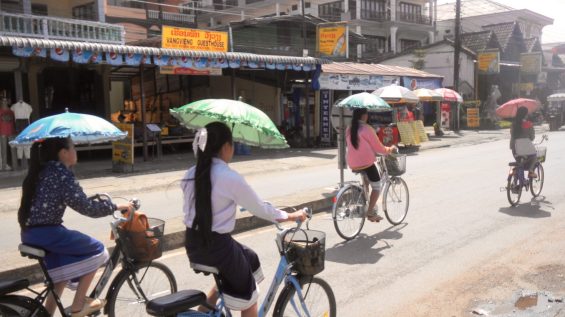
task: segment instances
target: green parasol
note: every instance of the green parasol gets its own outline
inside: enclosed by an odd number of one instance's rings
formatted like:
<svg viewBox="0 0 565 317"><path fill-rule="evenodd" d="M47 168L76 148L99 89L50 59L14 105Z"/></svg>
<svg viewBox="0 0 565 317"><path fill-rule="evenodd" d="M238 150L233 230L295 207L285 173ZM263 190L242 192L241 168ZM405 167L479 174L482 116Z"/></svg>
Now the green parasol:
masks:
<svg viewBox="0 0 565 317"><path fill-rule="evenodd" d="M212 122L219 121L228 125L232 130L233 137L234 141L264 148L288 148L286 140L268 116L260 110L243 102L225 99L206 99L193 102L178 108L170 110L172 116L179 120L183 125L189 128L202 128L207 124Z"/></svg>
<svg viewBox="0 0 565 317"><path fill-rule="evenodd" d="M392 110L392 109L385 100L373 94L365 92L362 92L349 96L337 104L336 107L353 108L366 108L371 111L388 111Z"/></svg>

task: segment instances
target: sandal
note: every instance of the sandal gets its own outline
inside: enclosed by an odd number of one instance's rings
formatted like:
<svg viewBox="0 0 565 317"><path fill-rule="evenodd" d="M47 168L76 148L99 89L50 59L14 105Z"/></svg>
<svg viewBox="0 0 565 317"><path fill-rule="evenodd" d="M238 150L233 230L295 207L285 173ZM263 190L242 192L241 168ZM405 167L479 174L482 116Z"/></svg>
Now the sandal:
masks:
<svg viewBox="0 0 565 317"><path fill-rule="evenodd" d="M373 215L368 215L367 218L369 221L374 222L379 222L384 219L383 218L383 217L377 214L371 214Z"/></svg>
<svg viewBox="0 0 565 317"><path fill-rule="evenodd" d="M73 312L71 313L71 317L82 317L87 316L104 308L106 301L105 299L99 299L101 298L94 299L90 298L86 298L85 301L84 305L81 311L77 312Z"/></svg>
<svg viewBox="0 0 565 317"><path fill-rule="evenodd" d="M528 175L529 178L536 178L538 177L536 173L534 172L530 172Z"/></svg>

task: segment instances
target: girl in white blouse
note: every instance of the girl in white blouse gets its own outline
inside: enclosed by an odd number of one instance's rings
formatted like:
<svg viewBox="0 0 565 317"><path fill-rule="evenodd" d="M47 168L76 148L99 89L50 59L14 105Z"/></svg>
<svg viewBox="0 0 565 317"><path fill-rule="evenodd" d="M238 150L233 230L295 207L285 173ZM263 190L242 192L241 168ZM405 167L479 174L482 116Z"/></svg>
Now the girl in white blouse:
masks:
<svg viewBox="0 0 565 317"><path fill-rule="evenodd" d="M197 132L193 145L197 159L197 165L188 170L182 183L184 195L184 222L187 228L185 246L190 262L215 267L219 270L222 281L222 291L226 305L229 309L242 311L242 317L257 316L257 293L256 286L263 278L259 260L255 252L234 240L230 233L234 230L237 205L242 206L256 216L273 222L294 221L303 221L307 218L304 210L290 213L277 209L260 199L242 176L228 166L234 152L232 133L226 125L220 122L213 122ZM214 287L208 295L208 302L214 306L218 297Z"/></svg>

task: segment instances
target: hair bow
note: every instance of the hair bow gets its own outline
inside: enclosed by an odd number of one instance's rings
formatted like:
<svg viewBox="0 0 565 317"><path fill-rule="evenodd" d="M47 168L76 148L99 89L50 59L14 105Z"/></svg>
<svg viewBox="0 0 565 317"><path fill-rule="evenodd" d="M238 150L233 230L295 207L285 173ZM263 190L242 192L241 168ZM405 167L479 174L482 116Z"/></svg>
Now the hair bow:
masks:
<svg viewBox="0 0 565 317"><path fill-rule="evenodd" d="M206 128L200 128L197 132L194 139L193 144L193 151L195 156L197 156L198 150L199 148L204 153L207 141L207 132Z"/></svg>

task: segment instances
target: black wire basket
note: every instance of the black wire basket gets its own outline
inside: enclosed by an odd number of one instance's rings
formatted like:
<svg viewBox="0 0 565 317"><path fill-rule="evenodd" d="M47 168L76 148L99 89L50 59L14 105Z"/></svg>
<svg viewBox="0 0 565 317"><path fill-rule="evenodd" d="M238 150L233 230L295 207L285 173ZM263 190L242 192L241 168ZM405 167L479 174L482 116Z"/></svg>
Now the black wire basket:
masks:
<svg viewBox="0 0 565 317"><path fill-rule="evenodd" d="M288 262L293 264L293 270L303 275L316 275L324 270L325 254L325 233L321 231L300 229L288 231L283 240L283 249Z"/></svg>
<svg viewBox="0 0 565 317"><path fill-rule="evenodd" d="M147 230L137 232L126 230L119 227L118 231L122 246L122 250L127 257L136 261L143 262L149 262L162 256L163 240L165 221L154 218L147 218L149 226Z"/></svg>
<svg viewBox="0 0 565 317"><path fill-rule="evenodd" d="M406 171L406 155L402 154L392 154L385 156L385 158L384 159L387 171L390 176L399 176L405 173Z"/></svg>

